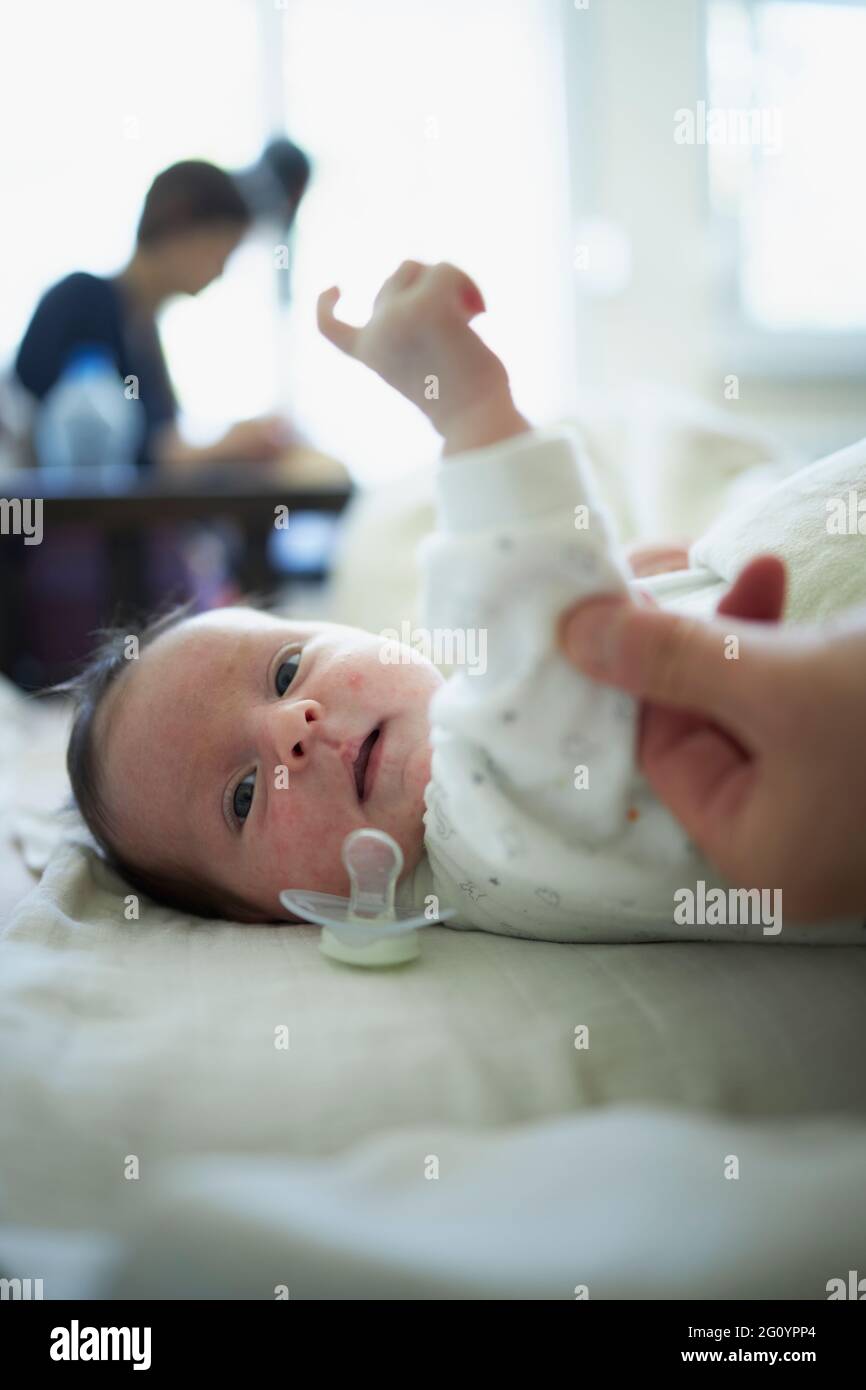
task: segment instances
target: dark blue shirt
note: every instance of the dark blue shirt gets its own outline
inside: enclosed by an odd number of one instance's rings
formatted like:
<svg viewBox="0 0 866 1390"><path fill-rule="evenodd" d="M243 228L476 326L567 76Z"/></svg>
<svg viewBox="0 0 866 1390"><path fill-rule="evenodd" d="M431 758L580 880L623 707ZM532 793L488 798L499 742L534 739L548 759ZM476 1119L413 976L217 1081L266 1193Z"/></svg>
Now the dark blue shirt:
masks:
<svg viewBox="0 0 866 1390"><path fill-rule="evenodd" d="M80 272L67 277L48 290L37 307L20 346L14 369L23 386L41 401L59 379L72 352L78 347L97 344L107 347L121 377L135 376L146 422L145 438L138 461L141 466L153 462L150 447L155 433L176 419L177 406L153 318L133 311L118 281Z"/></svg>

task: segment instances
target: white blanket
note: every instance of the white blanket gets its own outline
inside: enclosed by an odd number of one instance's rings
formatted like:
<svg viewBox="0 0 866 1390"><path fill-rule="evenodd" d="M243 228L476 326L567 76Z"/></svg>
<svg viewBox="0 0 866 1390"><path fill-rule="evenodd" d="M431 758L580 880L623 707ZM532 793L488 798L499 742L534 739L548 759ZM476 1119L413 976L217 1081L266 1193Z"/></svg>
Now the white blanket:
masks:
<svg viewBox="0 0 866 1390"><path fill-rule="evenodd" d="M572 1296L575 1284L589 1282L591 1296L822 1297L825 1280L847 1271L866 1237L862 1177L866 1146L866 952L855 948L684 944L581 947L427 928L420 963L394 972L359 972L324 959L312 927L256 928L187 920L151 907L139 923L118 920L119 886L89 854L60 850L0 941L0 1271L46 1279L47 1298L77 1293L271 1298L275 1283L288 1283L293 1296ZM740 1157L740 1180L723 1176L727 1155ZM423 1176L428 1154L439 1158L439 1181ZM803 1130L794 1117L822 1119Z"/></svg>
<svg viewBox="0 0 866 1390"><path fill-rule="evenodd" d="M130 1199L131 1217L123 1238L60 1232L0 1230L0 1264L22 1273L40 1270L48 1295L139 1299L639 1299L826 1299L835 1279L849 1285L849 1270L862 1271L866 1234L866 1205L857 1197L866 1163L866 1127L842 1122L757 1125L647 1108L623 1107L525 1125L470 1131L435 1125L388 1131L318 1161L201 1154L149 1168L147 1198Z"/></svg>
<svg viewBox="0 0 866 1390"><path fill-rule="evenodd" d="M866 438L778 482L775 486L726 513L693 545L690 554L691 563L730 583L748 559L759 553L773 553L785 559L790 579L784 617L789 621L820 621L866 601L866 514L861 517L857 511L860 498L866 511Z"/></svg>

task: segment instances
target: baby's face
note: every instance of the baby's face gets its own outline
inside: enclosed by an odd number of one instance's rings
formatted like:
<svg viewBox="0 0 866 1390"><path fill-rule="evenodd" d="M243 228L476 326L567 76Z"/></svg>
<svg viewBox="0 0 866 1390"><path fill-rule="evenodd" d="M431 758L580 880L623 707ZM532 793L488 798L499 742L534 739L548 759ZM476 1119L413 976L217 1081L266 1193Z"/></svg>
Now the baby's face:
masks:
<svg viewBox="0 0 866 1390"><path fill-rule="evenodd" d="M290 887L347 895L348 881L340 856L344 839L354 829L372 826L386 831L401 845L407 871L416 866L423 850L423 794L430 775L428 704L443 679L433 666L405 648L399 650L412 661L393 663L394 646L371 634L335 624L287 621L238 607L198 616L165 633L134 662L104 703L95 731L104 751L104 789L108 813L121 847L143 867L177 868L217 886L249 903L251 921L289 918L278 899L279 890ZM385 664L379 654L387 647L393 659ZM243 914L227 905L226 916Z"/></svg>

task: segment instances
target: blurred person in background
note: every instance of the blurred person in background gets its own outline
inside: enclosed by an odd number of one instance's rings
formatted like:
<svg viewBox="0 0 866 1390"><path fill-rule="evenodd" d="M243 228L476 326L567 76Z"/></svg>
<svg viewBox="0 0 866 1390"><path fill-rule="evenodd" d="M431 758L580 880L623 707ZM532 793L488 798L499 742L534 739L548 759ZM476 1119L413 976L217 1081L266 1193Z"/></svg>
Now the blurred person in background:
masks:
<svg viewBox="0 0 866 1390"><path fill-rule="evenodd" d="M157 329L158 310L176 295L196 295L221 275L228 259L254 225L272 224L286 241L311 173L307 156L286 138L274 139L250 168L231 174L206 161L188 160L174 164L156 176L143 202L132 257L118 274L105 277L77 271L52 286L39 302L16 355L15 375L35 402L31 428L37 463L74 472L82 465L98 470L107 491L125 491L130 472L153 468L186 472L192 480L202 465L286 462L291 473L294 461L287 448L298 441L286 420L274 415L236 422L214 444L198 447L184 440L177 426L179 410ZM113 594L105 534L91 524L54 526L49 543L24 556L19 581L26 616L27 652L16 659L14 676L26 686L37 686L67 671L87 646L88 634L112 616L114 601L152 607L189 599L197 612L234 600L238 593L236 573L245 539L237 527L230 520L150 526L125 534L126 572L136 576L136 594ZM278 280L284 296L288 276Z"/></svg>
<svg viewBox="0 0 866 1390"><path fill-rule="evenodd" d="M221 275L228 260L257 216L279 216L290 225L309 178L309 164L302 152L285 139L270 144L258 163L237 178L205 161L191 160L176 163L155 177L145 199L131 259L118 275L106 278L79 271L69 275L46 292L33 315L18 352L14 369L22 385L42 403L66 375L101 367L124 381L135 381L133 398L141 402L141 428L129 451L138 467L153 464L170 468L235 460L266 460L278 457L290 441L289 427L280 417L270 416L237 422L216 443L201 447L186 443L176 427L178 409L159 339L155 315L174 295L196 295Z"/></svg>

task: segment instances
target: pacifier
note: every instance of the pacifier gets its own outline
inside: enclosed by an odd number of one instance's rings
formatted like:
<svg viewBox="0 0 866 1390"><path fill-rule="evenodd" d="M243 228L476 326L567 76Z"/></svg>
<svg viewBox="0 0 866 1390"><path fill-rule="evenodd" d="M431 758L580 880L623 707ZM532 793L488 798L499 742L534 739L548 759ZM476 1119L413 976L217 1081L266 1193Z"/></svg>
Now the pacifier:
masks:
<svg viewBox="0 0 866 1390"><path fill-rule="evenodd" d="M283 890L279 895L281 904L291 912L323 928L319 946L323 954L345 963L366 966L390 966L414 960L420 953L418 928L447 920L455 914L453 910L438 912L431 917L418 911L401 912L395 908L395 890L405 862L402 849L390 835L380 829L364 828L353 832L344 840L341 857L350 879L350 898L304 890Z"/></svg>

